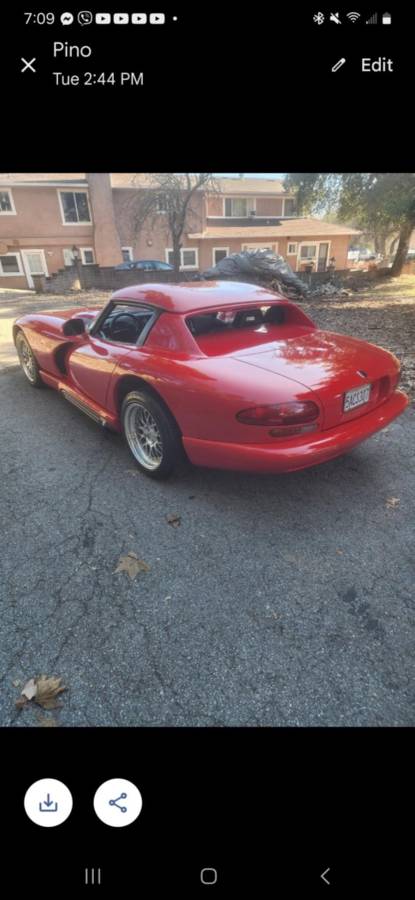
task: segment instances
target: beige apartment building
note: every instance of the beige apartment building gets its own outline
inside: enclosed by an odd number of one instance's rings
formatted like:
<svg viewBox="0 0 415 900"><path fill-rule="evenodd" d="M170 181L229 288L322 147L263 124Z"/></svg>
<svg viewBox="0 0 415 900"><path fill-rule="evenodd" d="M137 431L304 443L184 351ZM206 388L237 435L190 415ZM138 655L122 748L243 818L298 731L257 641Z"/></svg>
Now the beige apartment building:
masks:
<svg viewBox="0 0 415 900"><path fill-rule="evenodd" d="M150 176L131 173L111 174L32 173L16 174L0 174L0 288L33 288L33 274L51 275L78 261L83 266L113 266L127 260L140 259L172 262L172 251L161 195L158 212L137 231L135 224L135 208L142 192L155 189ZM296 216L295 197L285 190L282 183L272 178L219 178L214 192L201 190L195 195L186 225L181 254L182 271L201 271L215 264L224 256L243 250L267 247L282 255L295 271L312 266L313 271L324 271L333 256L336 269L346 269L349 244L358 231L346 226L328 224L316 218Z"/></svg>

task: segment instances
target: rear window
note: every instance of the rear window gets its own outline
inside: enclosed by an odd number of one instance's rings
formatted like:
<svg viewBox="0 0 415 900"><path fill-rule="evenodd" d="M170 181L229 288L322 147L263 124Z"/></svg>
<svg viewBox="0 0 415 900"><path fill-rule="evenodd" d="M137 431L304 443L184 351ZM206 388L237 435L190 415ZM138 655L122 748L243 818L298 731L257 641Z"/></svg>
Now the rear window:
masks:
<svg viewBox="0 0 415 900"><path fill-rule="evenodd" d="M241 332L246 330L267 331L267 326L282 324L285 320L285 310L283 305L274 304L269 306L254 307L246 309L229 309L200 313L187 318L186 322L189 329L195 337L210 334Z"/></svg>

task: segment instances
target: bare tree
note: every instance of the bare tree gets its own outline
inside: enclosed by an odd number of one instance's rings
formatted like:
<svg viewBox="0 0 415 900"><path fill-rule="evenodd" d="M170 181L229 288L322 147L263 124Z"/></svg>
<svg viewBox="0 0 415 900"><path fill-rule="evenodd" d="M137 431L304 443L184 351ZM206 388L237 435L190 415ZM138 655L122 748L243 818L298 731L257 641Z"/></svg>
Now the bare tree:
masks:
<svg viewBox="0 0 415 900"><path fill-rule="evenodd" d="M203 189L211 193L219 192L219 187L212 173L156 173L149 175L148 184L140 183L139 176L136 177L137 193L128 201L134 234L137 236L146 224L153 228L156 223L164 229L172 247L173 264L178 280L180 276L182 239L191 218L201 218L195 207L194 202L196 193Z"/></svg>

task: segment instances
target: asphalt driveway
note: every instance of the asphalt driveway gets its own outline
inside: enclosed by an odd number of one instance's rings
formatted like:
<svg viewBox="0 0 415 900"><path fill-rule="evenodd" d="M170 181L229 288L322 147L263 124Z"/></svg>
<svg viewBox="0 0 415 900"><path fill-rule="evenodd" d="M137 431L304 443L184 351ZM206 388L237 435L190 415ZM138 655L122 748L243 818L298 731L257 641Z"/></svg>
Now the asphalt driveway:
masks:
<svg viewBox="0 0 415 900"><path fill-rule="evenodd" d="M415 725L415 607L414 592L415 410L411 408L389 428L341 459L300 473L262 477L194 469L168 482L157 484L137 473L121 438L105 432L50 390L34 391L15 370L0 376L1 541L0 594L2 613L0 620L0 725L38 726L40 709L30 704L19 712L14 704L26 679L43 673L61 677L68 689L62 696L62 709L44 715L65 726L346 725ZM131 581L125 571L114 574L120 557L132 551L150 567ZM167 522L168 515L181 517L176 526Z"/></svg>

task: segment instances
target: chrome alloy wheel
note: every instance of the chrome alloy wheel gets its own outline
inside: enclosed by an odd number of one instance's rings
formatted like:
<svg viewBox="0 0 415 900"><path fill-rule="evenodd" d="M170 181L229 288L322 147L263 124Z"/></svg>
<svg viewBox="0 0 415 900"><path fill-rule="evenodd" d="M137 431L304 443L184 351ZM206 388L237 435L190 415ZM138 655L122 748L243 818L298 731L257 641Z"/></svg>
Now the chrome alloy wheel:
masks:
<svg viewBox="0 0 415 900"><path fill-rule="evenodd" d="M30 348L24 337L20 336L17 341L17 347L20 363L26 376L31 383L35 383L37 374L35 360Z"/></svg>
<svg viewBox="0 0 415 900"><path fill-rule="evenodd" d="M125 434L129 447L137 460L145 469L154 470L160 466L163 458L163 445L160 431L155 419L146 407L137 401L128 404L125 412L124 423Z"/></svg>

